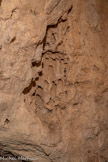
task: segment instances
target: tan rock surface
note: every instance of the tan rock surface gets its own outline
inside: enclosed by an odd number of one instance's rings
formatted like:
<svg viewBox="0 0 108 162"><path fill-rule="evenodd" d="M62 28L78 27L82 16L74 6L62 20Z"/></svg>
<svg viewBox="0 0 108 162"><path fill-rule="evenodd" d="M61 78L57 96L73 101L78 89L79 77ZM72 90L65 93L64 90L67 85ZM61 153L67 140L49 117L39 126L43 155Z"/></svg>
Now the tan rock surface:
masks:
<svg viewBox="0 0 108 162"><path fill-rule="evenodd" d="M108 58L107 54L108 50L108 0L83 0L85 1L77 0L2 0L0 3L0 148L1 152L6 152L14 156L34 158L36 162L108 162Z"/></svg>

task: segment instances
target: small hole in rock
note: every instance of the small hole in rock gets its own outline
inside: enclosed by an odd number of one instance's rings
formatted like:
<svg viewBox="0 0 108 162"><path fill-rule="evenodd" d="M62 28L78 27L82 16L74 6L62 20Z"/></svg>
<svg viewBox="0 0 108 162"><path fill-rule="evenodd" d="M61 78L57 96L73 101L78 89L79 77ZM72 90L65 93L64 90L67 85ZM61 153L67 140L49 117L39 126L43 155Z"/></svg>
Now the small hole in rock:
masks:
<svg viewBox="0 0 108 162"><path fill-rule="evenodd" d="M31 95L34 96L35 96L35 92Z"/></svg>
<svg viewBox="0 0 108 162"><path fill-rule="evenodd" d="M42 89L41 85L40 87L39 85L38 88Z"/></svg>
<svg viewBox="0 0 108 162"><path fill-rule="evenodd" d="M6 118L5 123L6 124L7 124L11 121L10 120Z"/></svg>
<svg viewBox="0 0 108 162"><path fill-rule="evenodd" d="M39 79L39 77L37 77L36 76L35 81L38 81Z"/></svg>
<svg viewBox="0 0 108 162"><path fill-rule="evenodd" d="M40 77L41 76L42 76L42 71L38 73Z"/></svg>
<svg viewBox="0 0 108 162"><path fill-rule="evenodd" d="M10 43L14 42L16 39L15 35L10 41Z"/></svg>
<svg viewBox="0 0 108 162"><path fill-rule="evenodd" d="M38 67L41 66L41 62L38 63L34 61L33 63L32 61L32 67L36 67L34 66Z"/></svg>
<svg viewBox="0 0 108 162"><path fill-rule="evenodd" d="M66 69L64 69L64 73L66 73Z"/></svg>

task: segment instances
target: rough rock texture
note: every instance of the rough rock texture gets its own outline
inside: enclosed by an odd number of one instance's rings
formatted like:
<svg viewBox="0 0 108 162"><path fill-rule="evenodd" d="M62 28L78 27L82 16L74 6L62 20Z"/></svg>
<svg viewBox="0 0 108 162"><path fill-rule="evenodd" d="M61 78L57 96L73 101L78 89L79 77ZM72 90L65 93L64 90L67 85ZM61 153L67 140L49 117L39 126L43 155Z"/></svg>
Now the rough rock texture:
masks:
<svg viewBox="0 0 108 162"><path fill-rule="evenodd" d="M108 78L108 58L107 54L108 50L108 0L20 0L0 0L0 144L1 156L6 154L6 152L11 155L36 158L36 162L108 162Z"/></svg>

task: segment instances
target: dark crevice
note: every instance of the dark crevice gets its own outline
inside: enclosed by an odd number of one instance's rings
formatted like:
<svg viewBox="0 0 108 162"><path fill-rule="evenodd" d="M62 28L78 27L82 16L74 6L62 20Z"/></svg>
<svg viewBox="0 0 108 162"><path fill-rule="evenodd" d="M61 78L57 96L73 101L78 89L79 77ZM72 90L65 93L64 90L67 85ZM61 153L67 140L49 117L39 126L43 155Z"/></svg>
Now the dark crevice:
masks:
<svg viewBox="0 0 108 162"><path fill-rule="evenodd" d="M39 79L39 77L37 77L36 76L35 81L38 81Z"/></svg>
<svg viewBox="0 0 108 162"><path fill-rule="evenodd" d="M0 51L2 49L2 45L0 43Z"/></svg>
<svg viewBox="0 0 108 162"><path fill-rule="evenodd" d="M55 53L53 54L57 53L61 53L60 51L54 51L50 50L52 51L49 50L45 51L45 47L47 43L46 41L47 37L48 31L53 28L57 28L60 23L63 23L67 21L67 19L62 19L62 15L58 20L59 21L55 24L51 24L47 26L46 33L44 38L41 43L43 43L43 49L42 58L44 54L48 52ZM72 6L71 6L68 11L68 15L71 11L72 9ZM33 66L34 65L36 66L36 62L35 64L33 62ZM54 37L55 39L54 33L52 33ZM63 43L61 42L62 43L58 45L60 45ZM64 53L62 53L62 54L66 54Z"/></svg>
<svg viewBox="0 0 108 162"><path fill-rule="evenodd" d="M80 103L73 103L73 106L76 106Z"/></svg>
<svg viewBox="0 0 108 162"><path fill-rule="evenodd" d="M29 86L24 89L23 92L24 95L28 93L29 93L33 86L34 88L36 85L35 81L32 80Z"/></svg>
<svg viewBox="0 0 108 162"><path fill-rule="evenodd" d="M35 92L31 95L34 96L36 95Z"/></svg>
<svg viewBox="0 0 108 162"><path fill-rule="evenodd" d="M10 41L10 43L13 43L16 39L16 37L13 37Z"/></svg>
<svg viewBox="0 0 108 162"><path fill-rule="evenodd" d="M46 38L47 34L46 32L44 39L43 40L43 51L45 48L46 42Z"/></svg>
<svg viewBox="0 0 108 162"><path fill-rule="evenodd" d="M41 76L43 75L42 71L38 73L40 77Z"/></svg>
<svg viewBox="0 0 108 162"><path fill-rule="evenodd" d="M42 63L42 68L44 68L44 63Z"/></svg>
<svg viewBox="0 0 108 162"><path fill-rule="evenodd" d="M38 62L33 61L35 62L32 62L32 67L40 67L41 65L41 61L37 63Z"/></svg>
<svg viewBox="0 0 108 162"><path fill-rule="evenodd" d="M49 29L56 28L57 28L59 24L67 21L67 19L63 20L61 16L58 20L59 21L55 24L51 24L47 26L46 34L47 36L47 34L49 30ZM45 37L46 39L46 36Z"/></svg>
<svg viewBox="0 0 108 162"><path fill-rule="evenodd" d="M58 24L63 21L61 18L59 19L57 24L52 24L47 26L47 29L46 36L47 34L49 30L49 29L53 28L57 28Z"/></svg>
<svg viewBox="0 0 108 162"><path fill-rule="evenodd" d="M2 0L0 0L0 5L1 7Z"/></svg>
<svg viewBox="0 0 108 162"><path fill-rule="evenodd" d="M43 89L41 86L38 86L38 88Z"/></svg>
<svg viewBox="0 0 108 162"><path fill-rule="evenodd" d="M67 55L63 52L59 51L55 50L57 51L53 50L55 51L51 50L45 50L47 51L43 51L42 55L43 53L43 55L49 52L50 53L54 54L58 54ZM47 59L48 59L48 58L47 57Z"/></svg>
<svg viewBox="0 0 108 162"><path fill-rule="evenodd" d="M72 5L68 11L68 15L72 10Z"/></svg>

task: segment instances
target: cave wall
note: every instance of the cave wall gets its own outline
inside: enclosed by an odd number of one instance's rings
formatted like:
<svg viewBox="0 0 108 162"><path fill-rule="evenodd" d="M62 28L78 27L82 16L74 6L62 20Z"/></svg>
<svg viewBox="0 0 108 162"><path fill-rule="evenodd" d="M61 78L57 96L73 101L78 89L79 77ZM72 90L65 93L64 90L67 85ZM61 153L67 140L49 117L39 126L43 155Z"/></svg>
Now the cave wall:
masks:
<svg viewBox="0 0 108 162"><path fill-rule="evenodd" d="M108 162L108 80L108 58L107 53L108 49L107 45L108 41L108 0L102 0L48 0L2 0L0 3L0 150L3 152L9 152L13 155L26 157L37 158L36 162Z"/></svg>

